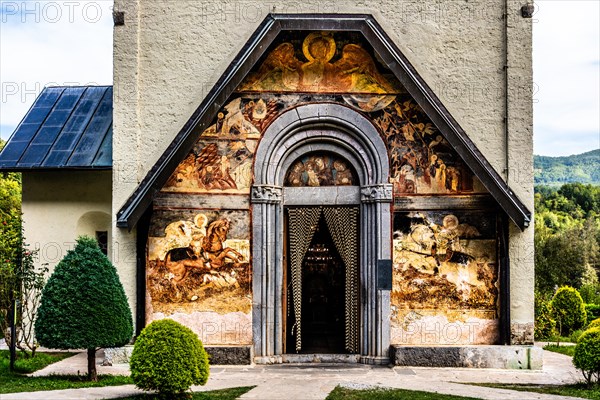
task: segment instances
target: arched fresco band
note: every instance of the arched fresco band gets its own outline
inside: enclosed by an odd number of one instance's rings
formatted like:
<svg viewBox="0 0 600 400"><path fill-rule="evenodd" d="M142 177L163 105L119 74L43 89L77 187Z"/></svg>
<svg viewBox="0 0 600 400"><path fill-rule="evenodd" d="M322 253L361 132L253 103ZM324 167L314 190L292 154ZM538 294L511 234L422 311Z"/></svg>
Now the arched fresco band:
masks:
<svg viewBox="0 0 600 400"><path fill-rule="evenodd" d="M283 208L287 200L283 184L287 170L300 156L317 151L325 151L337 154L352 164L357 173L360 184L360 193L352 200L346 200L344 204L360 204L360 278L361 282L360 333L360 351L361 361L367 363L387 363L390 340L390 291L377 289L377 260L391 259L391 213L392 190L389 182L389 164L386 147L377 130L367 118L347 107L338 104L320 103L299 106L280 115L267 129L257 148L254 169L255 182L252 188L253 262L253 329L255 361L259 363L281 362L283 353L283 272L285 268L283 257ZM313 188L311 203L315 205L330 204L331 199L326 193L336 187ZM314 189L322 190L320 195Z"/></svg>

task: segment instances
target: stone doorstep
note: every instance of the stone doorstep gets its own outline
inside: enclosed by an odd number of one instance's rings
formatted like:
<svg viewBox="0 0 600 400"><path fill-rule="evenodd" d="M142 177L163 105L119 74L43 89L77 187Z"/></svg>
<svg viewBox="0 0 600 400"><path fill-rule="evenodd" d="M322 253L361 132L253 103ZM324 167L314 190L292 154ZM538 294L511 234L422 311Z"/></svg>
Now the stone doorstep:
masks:
<svg viewBox="0 0 600 400"><path fill-rule="evenodd" d="M540 347L520 345L505 346L499 345L464 346L410 346L392 345L391 350L391 361L398 366L423 367L475 368L516 369L542 370L542 351Z"/></svg>
<svg viewBox="0 0 600 400"><path fill-rule="evenodd" d="M211 365L250 365L252 362L252 355L251 346L205 346L205 350L209 355L209 361ZM129 363L133 349L133 345L126 345L126 346L115 348L104 348L104 360L102 361L102 365L109 366L115 364L122 364Z"/></svg>

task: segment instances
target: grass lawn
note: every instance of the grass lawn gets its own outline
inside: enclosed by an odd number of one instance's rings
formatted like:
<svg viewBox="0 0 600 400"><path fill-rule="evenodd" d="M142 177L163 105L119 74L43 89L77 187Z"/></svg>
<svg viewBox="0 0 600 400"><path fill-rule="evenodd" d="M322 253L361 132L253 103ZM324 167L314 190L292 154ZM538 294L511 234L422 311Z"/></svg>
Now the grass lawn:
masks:
<svg viewBox="0 0 600 400"><path fill-rule="evenodd" d="M546 350L562 354L567 355L572 357L574 355L575 347L576 346L561 346L551 345L547 345L542 348Z"/></svg>
<svg viewBox="0 0 600 400"><path fill-rule="evenodd" d="M472 384L475 385L489 387L515 390L520 391L534 392L548 394L585 398L585 399L600 400L600 386L595 385L588 389L585 383L579 383L581 384L565 385L527 385L505 384Z"/></svg>
<svg viewBox="0 0 600 400"><path fill-rule="evenodd" d="M196 392L182 396L181 399L204 400L234 400L255 387L256 386L249 386L247 387L240 387L225 389L202 392ZM155 394L143 394L135 396L119 399L122 400L143 400L160 399L162 398Z"/></svg>
<svg viewBox="0 0 600 400"><path fill-rule="evenodd" d="M32 392L37 391L53 390L73 388L111 386L115 385L132 384L131 377L104 375L106 376L99 376L99 382L92 382L86 381L86 375L80 376L71 375L65 376L29 377L22 373L31 373L53 363L74 355L73 353L44 353L38 352L34 358L25 358L20 353L16 353L18 358L15 363L15 369L21 373L11 373L9 370L9 364L10 356L9 351L5 350L0 351L0 393Z"/></svg>
<svg viewBox="0 0 600 400"><path fill-rule="evenodd" d="M366 389L356 390L337 386L328 396L325 400L368 400L372 399L383 400L403 400L407 399L414 400L475 400L474 398L457 396L435 393L419 391L415 391L400 389Z"/></svg>

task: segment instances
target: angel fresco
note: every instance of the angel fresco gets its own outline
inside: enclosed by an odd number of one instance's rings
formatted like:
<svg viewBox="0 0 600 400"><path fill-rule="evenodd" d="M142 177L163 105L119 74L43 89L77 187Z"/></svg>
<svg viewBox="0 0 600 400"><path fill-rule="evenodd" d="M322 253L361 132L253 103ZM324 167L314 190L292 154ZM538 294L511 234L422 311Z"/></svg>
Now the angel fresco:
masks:
<svg viewBox="0 0 600 400"><path fill-rule="evenodd" d="M381 94L389 94L398 93L399 89L392 84L379 72L371 55L358 44L346 44L342 49L338 60L334 60L338 50L336 42L331 32L312 32L306 36L302 44L302 51L305 61L299 60L296 56L296 52L292 43L286 42L280 44L270 52L256 72L251 74L241 86L238 91L268 91L277 92L294 91L315 93L320 92ZM391 102L394 97L385 96L350 100L364 107L365 112L380 109Z"/></svg>
<svg viewBox="0 0 600 400"><path fill-rule="evenodd" d="M295 57L293 44L289 43L283 43L278 46L269 54L256 73L249 78L243 85L242 90L271 91L277 91L294 90L298 89L300 78L300 70L302 63Z"/></svg>

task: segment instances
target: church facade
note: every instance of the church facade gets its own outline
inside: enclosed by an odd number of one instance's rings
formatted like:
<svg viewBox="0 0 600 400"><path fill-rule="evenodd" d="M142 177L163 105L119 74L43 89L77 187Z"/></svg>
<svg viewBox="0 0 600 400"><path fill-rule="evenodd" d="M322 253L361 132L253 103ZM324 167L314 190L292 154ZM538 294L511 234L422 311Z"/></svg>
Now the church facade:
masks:
<svg viewBox="0 0 600 400"><path fill-rule="evenodd" d="M113 111L112 116L112 188L108 251L117 267L134 311L138 331L154 319L173 318L194 330L206 346L227 359L229 353L259 364L327 360L381 364L537 368L540 356L533 348L533 230L530 226L532 204L531 20L523 16L522 4L514 2L374 2L369 9L360 2L310 3L294 4L266 2L115 2Z"/></svg>

